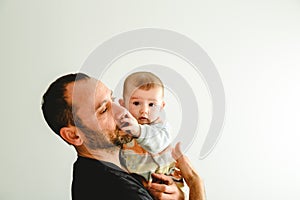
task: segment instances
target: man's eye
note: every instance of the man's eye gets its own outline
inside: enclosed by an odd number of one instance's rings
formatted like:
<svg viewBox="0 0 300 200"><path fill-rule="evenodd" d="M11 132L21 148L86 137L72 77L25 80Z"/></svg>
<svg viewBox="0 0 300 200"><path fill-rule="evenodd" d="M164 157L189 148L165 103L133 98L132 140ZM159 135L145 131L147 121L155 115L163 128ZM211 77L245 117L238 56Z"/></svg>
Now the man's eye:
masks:
<svg viewBox="0 0 300 200"><path fill-rule="evenodd" d="M106 108L99 113L102 114L106 112L107 110L107 108Z"/></svg>
<svg viewBox="0 0 300 200"><path fill-rule="evenodd" d="M139 102L133 102L133 105L137 105L135 106L139 105Z"/></svg>

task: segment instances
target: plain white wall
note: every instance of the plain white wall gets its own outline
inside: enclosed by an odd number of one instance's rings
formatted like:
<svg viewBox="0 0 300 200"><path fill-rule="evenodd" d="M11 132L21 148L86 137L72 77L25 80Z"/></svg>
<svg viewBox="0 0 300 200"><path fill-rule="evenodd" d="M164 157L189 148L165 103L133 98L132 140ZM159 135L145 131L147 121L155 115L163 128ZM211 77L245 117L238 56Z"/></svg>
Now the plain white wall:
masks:
<svg viewBox="0 0 300 200"><path fill-rule="evenodd" d="M70 199L70 185L72 173L72 164L76 157L74 150L53 134L47 126L41 114L40 106L41 96L50 83L60 75L78 71L86 58L97 46L114 35L137 28L150 27L169 29L185 35L199 44L213 60L223 81L226 97L226 119L221 138L212 153L202 161L198 159L201 143L200 138L196 139L194 144L187 153L205 181L208 200L226 199L237 200L268 199L279 200L283 199L296 200L300 199L299 187L300 183L299 134L300 92L300 24L300 2L295 0L278 1L280 0L227 1L217 0L212 1L146 0L106 1L37 1L31 0L25 1L3 0L0 3L0 26L1 106L1 132L0 199L7 200L28 199Z"/></svg>

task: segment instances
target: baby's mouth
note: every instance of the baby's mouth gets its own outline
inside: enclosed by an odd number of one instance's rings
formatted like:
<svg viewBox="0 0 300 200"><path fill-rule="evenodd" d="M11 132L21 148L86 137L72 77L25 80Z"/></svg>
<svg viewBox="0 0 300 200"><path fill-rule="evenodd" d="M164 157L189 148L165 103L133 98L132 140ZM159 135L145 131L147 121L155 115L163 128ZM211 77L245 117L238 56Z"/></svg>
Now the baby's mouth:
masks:
<svg viewBox="0 0 300 200"><path fill-rule="evenodd" d="M146 117L139 117L138 120L139 123L142 124L149 124L149 119Z"/></svg>
<svg viewBox="0 0 300 200"><path fill-rule="evenodd" d="M144 117L140 117L139 120L148 120L148 118Z"/></svg>

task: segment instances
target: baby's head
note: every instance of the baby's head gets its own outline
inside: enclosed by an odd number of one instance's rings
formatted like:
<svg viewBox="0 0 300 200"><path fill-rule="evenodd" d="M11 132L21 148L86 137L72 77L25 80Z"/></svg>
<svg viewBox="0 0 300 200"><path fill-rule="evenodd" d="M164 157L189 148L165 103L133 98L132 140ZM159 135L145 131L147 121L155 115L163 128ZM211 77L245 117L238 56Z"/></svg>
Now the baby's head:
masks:
<svg viewBox="0 0 300 200"><path fill-rule="evenodd" d="M159 117L159 113L165 104L164 99L163 101L164 95L164 87L162 82L157 76L150 72L135 72L128 76L125 80L123 87L123 99L119 99L119 103L127 109L128 109L131 114L136 118L139 124L149 124L155 121Z"/></svg>

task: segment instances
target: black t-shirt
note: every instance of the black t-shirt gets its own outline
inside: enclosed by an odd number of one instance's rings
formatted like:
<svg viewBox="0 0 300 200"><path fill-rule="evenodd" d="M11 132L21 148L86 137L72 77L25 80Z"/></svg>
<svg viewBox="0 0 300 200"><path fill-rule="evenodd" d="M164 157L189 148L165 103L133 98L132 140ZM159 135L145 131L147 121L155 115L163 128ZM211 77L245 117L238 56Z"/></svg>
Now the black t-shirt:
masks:
<svg viewBox="0 0 300 200"><path fill-rule="evenodd" d="M143 185L139 176L135 174L129 174L117 166L111 163L82 157L79 156L74 164L73 169L72 196L72 200L90 200L94 199L96 200L100 199L117 200L121 199L128 200L154 200Z"/></svg>

